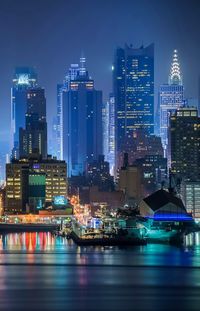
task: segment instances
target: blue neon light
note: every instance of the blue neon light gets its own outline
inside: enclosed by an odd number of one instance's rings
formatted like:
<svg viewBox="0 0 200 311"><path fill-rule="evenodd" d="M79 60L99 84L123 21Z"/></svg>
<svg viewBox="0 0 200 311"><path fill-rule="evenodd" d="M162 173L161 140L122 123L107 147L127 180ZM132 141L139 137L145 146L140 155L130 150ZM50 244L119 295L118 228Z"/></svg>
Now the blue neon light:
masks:
<svg viewBox="0 0 200 311"><path fill-rule="evenodd" d="M144 217L147 218L155 220L172 220L176 221L185 220L193 220L192 216L186 215L177 215L179 214L172 215L168 215L164 214L166 215L162 215L148 216Z"/></svg>

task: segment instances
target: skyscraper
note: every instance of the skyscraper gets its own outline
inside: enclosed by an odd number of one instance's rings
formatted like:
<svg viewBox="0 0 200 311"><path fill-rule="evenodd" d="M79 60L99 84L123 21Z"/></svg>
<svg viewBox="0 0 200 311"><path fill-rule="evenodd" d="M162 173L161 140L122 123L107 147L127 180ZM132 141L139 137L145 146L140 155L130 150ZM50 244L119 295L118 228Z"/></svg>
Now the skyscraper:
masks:
<svg viewBox="0 0 200 311"><path fill-rule="evenodd" d="M19 132L20 137L19 148L19 157L26 157L33 153L38 153L43 158L47 158L47 134L46 111L46 103L45 92L43 88L38 87L36 88L30 88L27 92L27 109L26 116L25 129L21 128Z"/></svg>
<svg viewBox="0 0 200 311"><path fill-rule="evenodd" d="M169 159L171 155L171 165L172 173L183 180L194 181L200 181L200 118L198 117L198 113L197 108L186 108L181 108L177 109L174 113L171 113L169 125Z"/></svg>
<svg viewBox="0 0 200 311"><path fill-rule="evenodd" d="M70 88L70 81L72 81L77 77L79 70L79 64L71 64L71 65L67 73L63 82L63 83L57 85L57 158L61 160L63 160L63 113L64 99L63 94L69 90Z"/></svg>
<svg viewBox="0 0 200 311"><path fill-rule="evenodd" d="M178 54L177 50L174 50L173 58L170 72L168 84L164 84L160 86L159 96L160 108L160 134L165 152L166 155L167 153L168 137L169 117L170 113L183 106L184 104L184 91L181 72L178 58Z"/></svg>
<svg viewBox="0 0 200 311"><path fill-rule="evenodd" d="M110 165L110 171L111 175L114 175L115 157L115 100L113 94L110 94L109 99L106 103L104 103L102 111L102 115L103 135L103 153L105 156L106 161L108 161Z"/></svg>
<svg viewBox="0 0 200 311"><path fill-rule="evenodd" d="M29 88L36 86L37 80L37 76L33 69L28 67L17 67L13 79L13 85L11 91L11 142L12 158L18 158L19 152L19 127L25 127L25 117L27 110L27 92Z"/></svg>
<svg viewBox="0 0 200 311"><path fill-rule="evenodd" d="M85 59L83 56L80 60L80 66L75 65L71 66L70 70L63 88L59 89L61 101L58 101L59 121L58 125L61 149L61 154L68 165L68 170L69 176L82 174L87 168L87 164L97 159L100 154L102 154L102 92L94 89L94 82L89 76L85 66Z"/></svg>
<svg viewBox="0 0 200 311"><path fill-rule="evenodd" d="M144 48L143 46L137 49L127 45L123 48L119 48L116 50L113 70L113 82L115 102L116 136L116 144L117 158L119 158L119 154L124 152L122 145L124 145L124 141L133 137L134 131L141 128L145 130L148 134L152 134L154 131L154 43Z"/></svg>

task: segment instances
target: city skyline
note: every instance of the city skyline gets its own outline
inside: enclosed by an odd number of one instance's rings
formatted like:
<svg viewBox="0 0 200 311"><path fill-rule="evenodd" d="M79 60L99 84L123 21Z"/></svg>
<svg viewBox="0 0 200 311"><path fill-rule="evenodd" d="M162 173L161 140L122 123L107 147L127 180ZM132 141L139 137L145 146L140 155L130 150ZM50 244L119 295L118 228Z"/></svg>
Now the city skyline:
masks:
<svg viewBox="0 0 200 311"><path fill-rule="evenodd" d="M96 10L93 9L93 16L89 16L88 8L95 8L91 1L86 1L85 6L79 1L75 1L76 5L72 6L61 0L56 3L50 0L46 6L47 1L40 2L41 12L38 12L32 3L19 0L17 5L14 1L0 1L2 9L0 13L2 29L9 11L9 16L6 29L2 34L2 48L0 52L1 61L0 66L0 82L1 86L0 99L0 104L4 109L5 115L0 127L0 139L4 140L8 133L5 126L10 122L9 113L11 79L15 67L23 65L35 67L39 77L39 84L45 88L47 97L47 118L50 125L56 110L56 84L61 82L69 64L75 62L82 50L87 59L88 69L96 83L97 89L103 90L104 100L108 99L108 95L112 90L112 74L111 70L114 52L117 47L132 43L134 47L145 46L153 42L155 43L155 94L158 90L159 84L166 83L173 49L178 49L183 72L186 97L198 98L198 78L200 70L198 63L198 56L200 48L198 42L198 15L199 9L197 1L192 1L188 7L187 1L179 1L180 5L179 12L170 10L170 3L162 4L157 1L151 1L151 5L146 1L141 1L139 5L137 1L126 1L127 7L119 3L111 1L107 3L105 1L95 2ZM157 25L160 20L159 16L165 15L170 16L170 24L165 28L158 30ZM76 18L80 18L85 27L81 29L76 26L73 19L66 18L67 14L74 13L74 9ZM27 34L31 35L31 43L27 44L25 38ZM13 37L13 23L18 25L18 29ZM183 23L186 17L190 19L191 23ZM31 17L31 23L30 28L26 26ZM105 16L103 25L100 21L103 15ZM39 53L35 47L39 44ZM82 11L83 8L83 16L77 11ZM50 29L53 36L48 35ZM52 21L47 20L51 15ZM166 19L162 22L165 27ZM97 40L90 40L91 36ZM58 45L63 47L57 50ZM155 6L158 13L154 12ZM22 35L20 29L24 29ZM156 106L157 98L154 100ZM12 9L9 8L12 2ZM73 28L73 35L70 33ZM107 33L108 25L110 26Z"/></svg>

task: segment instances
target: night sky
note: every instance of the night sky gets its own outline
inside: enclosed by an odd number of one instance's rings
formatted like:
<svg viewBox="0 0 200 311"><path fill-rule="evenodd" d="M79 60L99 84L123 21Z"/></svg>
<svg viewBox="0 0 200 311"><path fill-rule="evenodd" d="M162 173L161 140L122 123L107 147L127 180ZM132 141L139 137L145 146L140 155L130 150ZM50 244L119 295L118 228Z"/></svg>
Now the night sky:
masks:
<svg viewBox="0 0 200 311"><path fill-rule="evenodd" d="M198 78L200 74L200 1L167 0L74 0L0 0L0 123L0 142L9 140L10 118L10 90L14 68L18 66L34 66L39 75L39 84L46 89L48 120L51 122L56 110L56 84L62 81L70 63L76 63L79 59L82 50L87 59L87 66L90 74L95 80L96 88L104 91L104 100L112 89L112 80L111 67L115 48L125 43L132 43L134 47L145 46L153 42L155 43L155 98L157 102L157 86L161 83L167 82L173 49L178 48L180 58L184 84L187 97L198 97Z"/></svg>

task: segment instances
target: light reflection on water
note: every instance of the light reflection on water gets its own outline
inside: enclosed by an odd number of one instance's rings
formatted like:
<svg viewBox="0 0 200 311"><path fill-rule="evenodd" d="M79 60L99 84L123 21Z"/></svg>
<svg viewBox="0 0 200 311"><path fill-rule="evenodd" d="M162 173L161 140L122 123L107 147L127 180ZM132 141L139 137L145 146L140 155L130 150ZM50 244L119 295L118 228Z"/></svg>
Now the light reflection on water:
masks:
<svg viewBox="0 0 200 311"><path fill-rule="evenodd" d="M151 244L143 246L129 247L79 247L70 240L60 237L55 237L48 233L12 233L0 236L0 310L44 310L81 310L94 311L113 310L117 311L126 310L138 310L144 311L149 310L174 310L174 306L179 305L179 310L199 310L200 300L200 256L199 233L187 242L185 247L175 247L168 245ZM196 245L191 243L196 241Z"/></svg>
<svg viewBox="0 0 200 311"><path fill-rule="evenodd" d="M53 236L50 232L24 232L22 233L11 233L3 235L0 235L0 250L17 251L15 250L30 251L42 251L61 250L66 249L67 245L71 244L73 242L68 240L61 237L57 237Z"/></svg>
<svg viewBox="0 0 200 311"><path fill-rule="evenodd" d="M192 233L186 236L185 241L185 246L196 246L198 248L200 245L200 232L195 232L197 233Z"/></svg>

